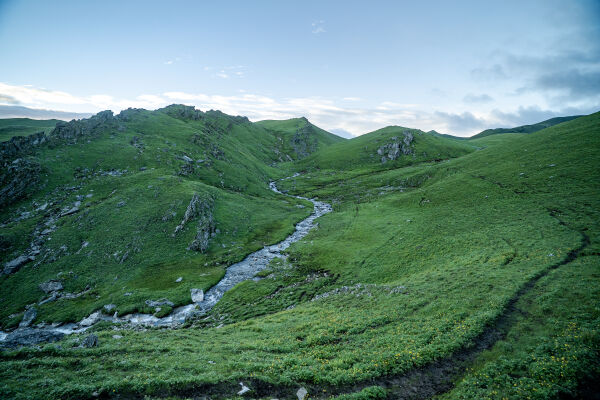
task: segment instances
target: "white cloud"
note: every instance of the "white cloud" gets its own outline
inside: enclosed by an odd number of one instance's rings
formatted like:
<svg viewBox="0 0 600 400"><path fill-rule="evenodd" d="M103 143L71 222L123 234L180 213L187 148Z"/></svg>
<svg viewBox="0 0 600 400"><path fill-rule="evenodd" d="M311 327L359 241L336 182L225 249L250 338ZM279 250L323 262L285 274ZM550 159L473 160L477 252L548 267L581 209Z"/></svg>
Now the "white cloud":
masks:
<svg viewBox="0 0 600 400"><path fill-rule="evenodd" d="M216 74L216 76L221 78L225 79L229 78L229 75L223 70L220 71L220 72Z"/></svg>
<svg viewBox="0 0 600 400"><path fill-rule="evenodd" d="M338 132L348 132L355 136L390 125L397 125L426 130L434 129L439 132L467 136L474 134L484 129L505 126L513 126L524 123L534 123L551 116L581 114L591 113L593 109L567 109L545 110L535 108L494 109L483 112L476 112L465 109L437 110L426 109L416 104L409 104L386 101L372 107L366 106L358 98L348 105L347 100L336 101L331 99L318 97L298 97L278 99L258 94L242 93L228 96L174 91L157 94L143 94L131 99L116 98L105 94L97 94L86 96L77 96L64 92L0 83L0 104L19 104L27 107L76 112L96 112L106 109L112 109L115 113L128 107L154 109L174 103L181 103L195 106L200 110L217 109L229 114L246 116L253 121L268 119L284 119L305 116L315 124L325 129Z"/></svg>
<svg viewBox="0 0 600 400"><path fill-rule="evenodd" d="M324 33L327 31L324 29L324 25L325 21L323 20L317 20L319 21L315 21L311 24L312 28L311 32L314 34L317 34Z"/></svg>

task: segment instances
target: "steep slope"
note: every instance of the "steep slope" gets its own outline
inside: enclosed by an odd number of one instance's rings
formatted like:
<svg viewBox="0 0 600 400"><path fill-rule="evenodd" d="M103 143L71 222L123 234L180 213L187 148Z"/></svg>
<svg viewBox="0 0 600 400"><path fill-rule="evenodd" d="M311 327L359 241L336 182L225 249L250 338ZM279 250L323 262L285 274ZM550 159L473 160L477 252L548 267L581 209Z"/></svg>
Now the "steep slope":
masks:
<svg viewBox="0 0 600 400"><path fill-rule="evenodd" d="M483 149L457 148L463 155L442 161L401 164L373 162L368 155L351 170L335 175L333 170L315 169L279 182L281 189L331 202L335 211L319 219L319 228L291 247L288 259L274 262L259 281L246 281L227 293L211 313L188 329L139 331L98 329L99 345L88 349L77 347L83 336L70 337L57 344L0 353L0 392L4 397L27 398L136 397L144 395L225 398L235 398L242 382L253 391L245 395L252 398L293 398L300 387L306 388L313 399L349 394L341 398L426 398L447 391L446 398L540 398L582 397L582 385L599 377L600 340L598 273L600 246L600 170L600 112L527 135L501 135ZM331 165L353 159L336 151ZM392 137L370 148L376 151ZM300 160L297 169L306 169L305 160Z"/></svg>
<svg viewBox="0 0 600 400"><path fill-rule="evenodd" d="M256 125L266 128L274 134L278 139L279 161L290 161L304 158L321 149L335 143L343 142L345 139L324 130L310 123L305 117L286 120L266 120L257 122Z"/></svg>
<svg viewBox="0 0 600 400"><path fill-rule="evenodd" d="M581 117L579 114L575 116L557 117L546 120L535 124L527 125L520 126L512 128L502 128L488 129L481 132L471 137L470 139L476 139L481 138L492 135L506 133L531 133L565 122Z"/></svg>
<svg viewBox="0 0 600 400"><path fill-rule="evenodd" d="M25 136L42 131L48 132L52 130L59 121L54 119L46 120L37 120L26 118L10 118L6 119L0 119L0 142L6 141L15 136Z"/></svg>

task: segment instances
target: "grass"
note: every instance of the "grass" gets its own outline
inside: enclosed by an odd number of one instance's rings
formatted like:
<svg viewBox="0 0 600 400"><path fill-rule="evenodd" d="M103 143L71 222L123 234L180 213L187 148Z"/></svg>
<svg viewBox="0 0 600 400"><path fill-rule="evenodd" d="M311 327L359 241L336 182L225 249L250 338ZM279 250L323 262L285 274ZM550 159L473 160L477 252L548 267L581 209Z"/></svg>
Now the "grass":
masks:
<svg viewBox="0 0 600 400"><path fill-rule="evenodd" d="M545 398L583 394L587 380L598 376L598 255L600 245L598 169L600 142L599 113L526 135L497 135L471 141L460 141L423 133L415 135L417 154L383 165L368 155L401 128L391 128L327 147L272 174L302 171L302 176L282 182L282 188L298 194L318 197L334 204L334 212L319 219L319 228L289 249L288 259L274 261L261 280L242 283L226 294L207 319L180 330L119 331L120 339L113 339L113 328L99 329L100 346L88 350L75 347L76 335L56 344L0 352L0 394L8 398L81 398L96 392L106 396L128 395L185 396L213 391L218 398L232 397L242 380L265 399L271 391L290 395L304 385L314 397L383 398L385 377L401 375L453 355L473 345L485 331L507 313L507 307L525 287L547 273L515 303L524 313L511 315L504 339L480 355L444 398L524 398L523 392ZM238 228L240 242L248 236L257 241L285 214L290 225L303 211L282 198L266 193L238 204L242 192L215 192L221 199L222 221L236 207L249 207L232 218L236 225L249 210L256 210L257 222L272 218L255 237L249 228ZM158 292L151 282L165 274L165 284L192 265L175 266L160 257L161 247L145 273L130 280L151 286L146 296ZM163 181L172 190L181 190L163 204L199 190L202 183L172 176ZM553 270L581 245L583 232L590 242L578 258ZM223 256L223 250L212 247L210 257ZM274 204L280 204L281 211L273 212ZM143 173L166 175L156 170Z"/></svg>
<svg viewBox="0 0 600 400"><path fill-rule="evenodd" d="M31 134L43 131L47 133L51 131L59 121L54 119L48 120L37 120L26 118L8 118L6 119L0 119L0 142L6 141L15 136L27 136Z"/></svg>

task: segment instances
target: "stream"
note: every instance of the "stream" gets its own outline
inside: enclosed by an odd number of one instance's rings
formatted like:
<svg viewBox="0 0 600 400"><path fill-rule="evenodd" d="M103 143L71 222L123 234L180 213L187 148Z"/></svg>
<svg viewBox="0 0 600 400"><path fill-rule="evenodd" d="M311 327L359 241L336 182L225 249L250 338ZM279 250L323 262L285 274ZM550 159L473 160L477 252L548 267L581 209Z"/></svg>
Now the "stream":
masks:
<svg viewBox="0 0 600 400"><path fill-rule="evenodd" d="M96 311L78 323L56 324L42 326L19 328L12 332L0 332L0 342L9 342L19 344L34 344L38 342L49 340L55 340L65 335L82 332L101 321L108 321L116 323L124 323L130 326L167 327L182 325L191 315L201 315L206 313L222 298L225 293L241 282L252 279L256 281L261 280L255 275L266 268L272 259L286 257L282 252L288 248L291 244L300 240L308 234L316 225L314 221L321 216L332 211L331 205L313 199L285 194L285 195L312 202L314 207L313 211L308 217L296 224L294 232L282 241L273 245L270 245L250 254L243 260L228 267L224 277L204 294L202 301L195 302L175 308L170 314L162 318L149 314L136 313L118 317L116 313L112 316L104 314L100 311ZM277 189L276 182L269 182L269 188L279 194L284 194ZM291 177L280 179L285 180L300 175L296 174Z"/></svg>

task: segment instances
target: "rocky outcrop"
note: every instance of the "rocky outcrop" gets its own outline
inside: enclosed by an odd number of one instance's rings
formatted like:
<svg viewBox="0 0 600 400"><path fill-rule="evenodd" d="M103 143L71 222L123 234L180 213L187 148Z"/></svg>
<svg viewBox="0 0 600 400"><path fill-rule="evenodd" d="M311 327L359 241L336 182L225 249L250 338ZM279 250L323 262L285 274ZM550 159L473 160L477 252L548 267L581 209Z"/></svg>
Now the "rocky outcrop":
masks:
<svg viewBox="0 0 600 400"><path fill-rule="evenodd" d="M50 280L39 285L39 288L46 293L50 293L63 290L63 285L61 281L57 280Z"/></svg>
<svg viewBox="0 0 600 400"><path fill-rule="evenodd" d="M208 248L210 240L216 233L215 223L212 212L213 204L213 199L209 197L201 199L198 193L195 193L187 208L183 218L180 224L175 229L173 236L180 232L191 219L198 219L198 224L197 233L195 238L188 248L190 250L205 252Z"/></svg>
<svg viewBox="0 0 600 400"><path fill-rule="evenodd" d="M41 166L37 161L20 158L13 161L0 169L0 207L6 206L22 198L27 197L40 180Z"/></svg>
<svg viewBox="0 0 600 400"><path fill-rule="evenodd" d="M33 260L33 258L29 256L25 255L22 255L6 263L3 270L3 273L8 275L16 272L24 265Z"/></svg>
<svg viewBox="0 0 600 400"><path fill-rule="evenodd" d="M35 148L46 142L47 139L43 131L27 136L20 136L12 137L10 140L0 143L0 166L4 165L16 159L32 153Z"/></svg>
<svg viewBox="0 0 600 400"><path fill-rule="evenodd" d="M378 148L377 153L381 158L381 163L385 163L389 160L393 161L397 159L401 155L407 155L414 154L412 147L412 143L414 139L413 134L409 131L405 130L403 133L403 137L401 141L397 136L392 137L390 142Z"/></svg>
<svg viewBox="0 0 600 400"><path fill-rule="evenodd" d="M297 130L294 134L291 140L291 145L298 157L299 158L304 158L312 153L317 150L318 145L313 125L306 121L306 124Z"/></svg>
<svg viewBox="0 0 600 400"><path fill-rule="evenodd" d="M99 113L87 119L75 120L68 122L59 122L49 136L49 139L54 142L61 140L71 143L74 142L83 137L92 136L103 132L108 129L118 128L118 121L110 110L99 112Z"/></svg>
<svg viewBox="0 0 600 400"><path fill-rule="evenodd" d="M34 307L30 307L30 308L26 310L23 316L22 320L19 325L20 328L28 327L33 321L37 316L37 309Z"/></svg>
<svg viewBox="0 0 600 400"><path fill-rule="evenodd" d="M4 342L0 342L1 345L8 347L29 346L45 342L54 342L60 340L65 334L54 330L45 330L29 328L20 328L8 334Z"/></svg>

